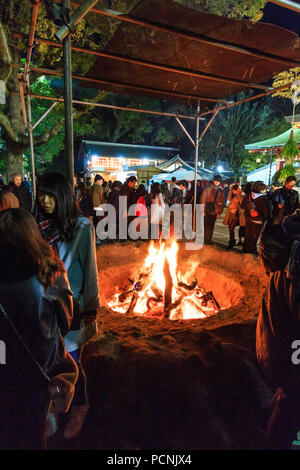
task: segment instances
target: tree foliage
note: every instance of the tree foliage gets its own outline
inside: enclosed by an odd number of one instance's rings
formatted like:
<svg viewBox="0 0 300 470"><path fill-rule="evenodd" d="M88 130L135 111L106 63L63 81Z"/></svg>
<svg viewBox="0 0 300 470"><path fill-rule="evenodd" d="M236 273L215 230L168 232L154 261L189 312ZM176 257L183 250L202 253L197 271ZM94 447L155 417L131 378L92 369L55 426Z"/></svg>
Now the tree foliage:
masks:
<svg viewBox="0 0 300 470"><path fill-rule="evenodd" d="M7 105L0 105L0 121L1 135L4 142L3 148L5 152L8 173L21 170L23 153L28 154L29 143L27 130L22 117L20 97L13 94L19 91L18 70L11 64L20 64L26 55L27 42L25 38L16 37L15 33L29 35L33 2L29 0L0 0L0 77L6 81L7 95ZM109 119L112 125L106 126L106 138L117 140L126 138L136 142L151 139L155 144L172 142L172 128L169 124L163 129L161 125L158 129L148 116L135 117L127 113L120 116L112 112ZM103 49L118 28L120 21L90 12L81 22L73 35L73 42L81 47L93 49ZM233 18L249 18L256 22L261 16L265 0L176 0L190 7ZM35 131L34 140L38 155L46 162L59 153L63 145L63 121L62 108L59 104ZM38 43L34 47L32 55L32 64L40 67L53 68L62 72L62 49ZM93 114L92 107L74 106L74 129L77 136L86 132L93 134L98 114ZM53 39L56 27L47 17L44 2L41 2L38 12L36 35L48 39ZM89 70L95 58L91 55L73 52L72 56L73 74L84 74ZM102 0L101 7L128 13L139 0ZM39 75L31 72L30 79L32 90L55 93L54 79L44 84L38 81ZM32 100L32 109L35 120L47 109L46 104L38 100ZM96 102L101 101L107 93L100 91L93 94L92 99ZM42 90L44 85L50 90ZM177 128L176 135L177 140L179 132ZM87 97L91 92L85 92ZM89 118L85 118L88 112ZM101 118L100 123L105 121Z"/></svg>
<svg viewBox="0 0 300 470"><path fill-rule="evenodd" d="M292 83L297 80L300 80L300 67L296 67L286 71L284 71L275 76L273 83L273 87L275 88L280 87L287 84ZM292 98L292 92L291 87L288 87L278 91L272 95L274 97L279 96L285 98Z"/></svg>
<svg viewBox="0 0 300 470"><path fill-rule="evenodd" d="M243 146L256 138L262 127L266 125L271 113L271 109L266 104L263 99L254 103L248 102L220 111L212 124L210 132L204 138L201 147L201 152L204 156L203 160L207 162L207 151L212 152L209 159L209 164L214 164L221 160L227 162L237 175L241 174L242 169L246 169L244 163L248 153ZM246 93L242 92L235 97L237 101L246 97Z"/></svg>
<svg viewBox="0 0 300 470"><path fill-rule="evenodd" d="M267 1L265 0L176 0L176 1L192 8L197 8L204 11L214 14L231 18L240 19L246 18L256 22L262 18L263 14L263 9Z"/></svg>

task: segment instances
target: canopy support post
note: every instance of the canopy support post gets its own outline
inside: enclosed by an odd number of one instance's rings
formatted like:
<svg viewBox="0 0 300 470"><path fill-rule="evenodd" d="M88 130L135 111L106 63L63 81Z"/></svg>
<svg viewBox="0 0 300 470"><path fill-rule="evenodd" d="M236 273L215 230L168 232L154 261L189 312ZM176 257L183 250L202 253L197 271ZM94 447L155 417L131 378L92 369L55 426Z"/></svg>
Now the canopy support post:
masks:
<svg viewBox="0 0 300 470"><path fill-rule="evenodd" d="M200 128L200 100L198 100L197 109L196 124L196 128L195 149L195 166L194 187L194 195L193 216L193 232L195 232L196 228L196 211L197 189L197 179L198 173L197 175L198 166L199 146L200 138L199 140Z"/></svg>
<svg viewBox="0 0 300 470"><path fill-rule="evenodd" d="M72 66L71 45L71 34L69 33L63 41L64 74L64 100L65 122L65 149L66 165L67 177L70 183L72 188L74 183L74 154L73 131L73 122L72 99L72 74L71 70ZM70 0L63 0L62 5L67 11L70 11Z"/></svg>
<svg viewBox="0 0 300 470"><path fill-rule="evenodd" d="M32 179L33 199L33 203L35 203L36 197L36 184L35 163L34 152L33 131L32 123L31 102L30 88L29 79L29 75L27 78L27 100L28 122L28 128L30 147L31 160L32 172Z"/></svg>

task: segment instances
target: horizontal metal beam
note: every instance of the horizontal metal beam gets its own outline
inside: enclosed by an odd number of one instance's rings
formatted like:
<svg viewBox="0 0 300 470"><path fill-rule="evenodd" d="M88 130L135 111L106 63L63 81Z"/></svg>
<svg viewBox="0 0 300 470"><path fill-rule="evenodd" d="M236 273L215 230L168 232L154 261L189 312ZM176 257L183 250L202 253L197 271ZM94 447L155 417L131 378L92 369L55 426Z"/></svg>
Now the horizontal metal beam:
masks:
<svg viewBox="0 0 300 470"><path fill-rule="evenodd" d="M248 88L255 88L265 90L270 88L260 84L246 82L241 80L225 78L213 75L206 74L204 73L191 71L187 69L164 65L123 56L92 50L80 48L72 45L72 50L82 53L89 54L109 59L141 66L154 69L178 74L191 77L224 83L229 85L240 86ZM61 48L62 46L59 42L42 38L35 37L35 41L38 43L46 44L51 46ZM19 33L13 33L13 36L20 38L27 38L27 36Z"/></svg>
<svg viewBox="0 0 300 470"><path fill-rule="evenodd" d="M72 74L72 78L77 80L89 82L101 85L112 85L116 87L125 87L132 90L143 92L147 92L155 94L159 94L168 96L190 100L200 100L209 102L218 103L222 103L226 104L227 100L215 98L206 97L197 95L190 94L188 95L183 93L163 90L154 88L150 88L138 86L131 85L131 84L116 82L108 80L103 80L76 75ZM31 66L30 70L36 72L44 74L44 75L61 76L63 77L63 73L54 70ZM21 64L12 64L12 66L18 69L23 67Z"/></svg>
<svg viewBox="0 0 300 470"><path fill-rule="evenodd" d="M182 38L209 45L255 57L265 59L286 65L290 67L298 67L300 62L270 54L259 50L258 49L248 48L210 38L204 35L192 34L183 30L177 30L171 27L156 23L139 19L113 10L93 8L90 11L94 13L121 21L149 28L171 34ZM77 7L81 4L71 1L71 6ZM279 2L273 1L273 3L285 3L297 5L295 2ZM61 0L54 0L57 2L61 2ZM299 13L299 5L297 10Z"/></svg>
<svg viewBox="0 0 300 470"><path fill-rule="evenodd" d="M300 13L300 4L289 0L269 0L268 4L269 3L272 3L284 8L292 10L298 13Z"/></svg>
<svg viewBox="0 0 300 470"><path fill-rule="evenodd" d="M77 104L103 108L110 109L115 109L123 111L128 111L155 115L160 116L184 118L185 119L195 120L197 116L191 116L183 115L172 113L168 113L158 112L150 110L144 110L140 109L123 107L119 106L105 104L99 103L95 103L87 101L75 100L73 98L72 103ZM60 102L64 102L64 99L55 97L41 95L31 94L30 95L31 98L43 99L47 100ZM12 94L16 95L20 95L20 93L12 92Z"/></svg>
<svg viewBox="0 0 300 470"><path fill-rule="evenodd" d="M293 82L289 83L281 86L265 92L245 98L241 100L231 103L229 103L225 106L221 106L217 109L221 110L228 109L235 106L243 103L252 101L277 92L283 89L290 87ZM200 114L201 118L214 112L214 110L210 110Z"/></svg>

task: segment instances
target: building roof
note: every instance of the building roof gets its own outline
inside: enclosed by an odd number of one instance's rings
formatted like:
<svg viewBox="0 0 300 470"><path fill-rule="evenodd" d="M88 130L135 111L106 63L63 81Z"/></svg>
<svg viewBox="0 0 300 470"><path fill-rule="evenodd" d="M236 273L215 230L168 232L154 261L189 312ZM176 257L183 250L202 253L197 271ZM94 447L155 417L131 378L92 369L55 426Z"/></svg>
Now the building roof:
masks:
<svg viewBox="0 0 300 470"><path fill-rule="evenodd" d="M156 146L151 146L131 144L127 144L107 142L95 141L82 140L82 141L79 153L80 157L84 154L92 155L95 154L99 155L100 152L104 156L114 156L119 157L123 156L135 158L140 159L145 159L149 158L163 160L168 156L172 156L180 151L179 148Z"/></svg>
<svg viewBox="0 0 300 470"><path fill-rule="evenodd" d="M293 130L293 137L296 142L300 145L300 129L293 129L289 129L283 133L273 138L251 144L248 144L244 146L246 150L253 151L267 150L270 149L280 148L284 147L288 140L289 140L291 132Z"/></svg>
<svg viewBox="0 0 300 470"><path fill-rule="evenodd" d="M268 90L264 84L278 73L300 65L300 45L298 35L281 27L261 22L257 23L244 20L237 20L207 13L187 7L171 0L142 0L131 10L129 15L119 15L120 19L125 16L116 32L103 51L99 52L96 60L85 77L91 78L91 82L82 81L80 86L87 86L125 94L134 94L166 99L188 104L195 104L200 99L204 106L211 105L211 100L217 101L247 89ZM98 83L92 82L94 78Z"/></svg>
<svg viewBox="0 0 300 470"><path fill-rule="evenodd" d="M159 168L162 169L162 170L167 168L174 164L178 163L181 167L184 167L188 169L193 169L194 167L184 160L178 155L175 156L165 161L158 165Z"/></svg>

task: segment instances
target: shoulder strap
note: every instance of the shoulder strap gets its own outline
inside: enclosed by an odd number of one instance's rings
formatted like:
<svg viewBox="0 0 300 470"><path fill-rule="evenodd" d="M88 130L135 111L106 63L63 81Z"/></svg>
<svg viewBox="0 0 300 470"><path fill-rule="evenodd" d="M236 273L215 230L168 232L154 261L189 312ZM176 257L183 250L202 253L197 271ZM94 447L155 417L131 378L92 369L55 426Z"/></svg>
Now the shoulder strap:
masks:
<svg viewBox="0 0 300 470"><path fill-rule="evenodd" d="M6 311L1 303L0 304L0 310L2 313L5 319L9 324L14 333L20 342L23 346L30 357L40 372L46 380L47 382L51 382L50 378L46 372L39 363L21 336L18 331L14 324L8 316Z"/></svg>

